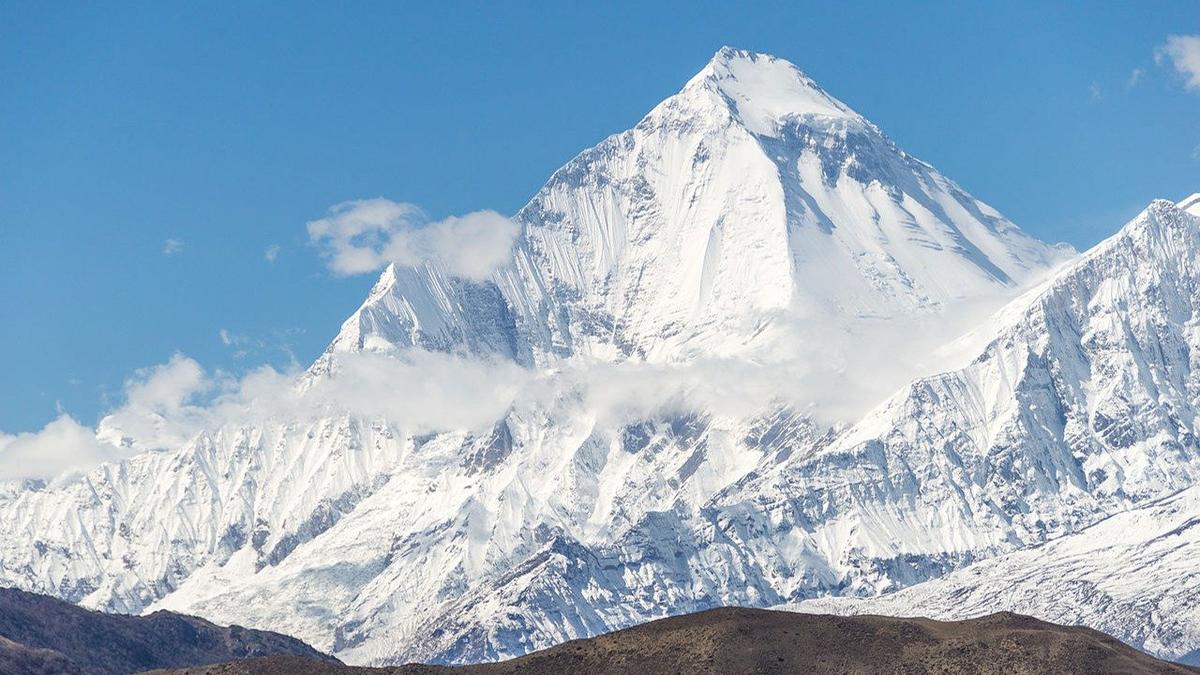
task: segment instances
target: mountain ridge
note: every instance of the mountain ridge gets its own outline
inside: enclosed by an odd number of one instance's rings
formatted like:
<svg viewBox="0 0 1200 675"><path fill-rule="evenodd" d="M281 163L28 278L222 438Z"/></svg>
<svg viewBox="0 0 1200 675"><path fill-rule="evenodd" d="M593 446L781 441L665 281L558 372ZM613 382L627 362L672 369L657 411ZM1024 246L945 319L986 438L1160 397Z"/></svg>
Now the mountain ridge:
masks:
<svg viewBox="0 0 1200 675"><path fill-rule="evenodd" d="M104 614L87 610L55 599L8 588L0 588L0 669L9 675L29 673L80 673L121 675L153 668L202 665L258 656L293 655L310 659L316 663L337 663L299 640L277 633L246 629L239 626L221 627L199 618L163 612L137 617Z"/></svg>
<svg viewBox="0 0 1200 675"><path fill-rule="evenodd" d="M784 60L725 47L678 93L656 106L630 130L613 135L562 166L514 218L521 226L513 263L481 285L446 281L435 265L417 273L427 280L372 298L410 307L381 315L402 317L401 329L390 333L384 321L374 322L374 348L419 346L497 354L540 366L552 359L582 354L605 360L688 360L701 354L734 355L749 341L778 313L831 317L830 311L888 317L896 313L875 295L933 315L954 294L1006 292L1019 280L1064 258L1063 251L1041 245L922 162L912 159L879 131ZM790 136L772 141L746 127L714 78L733 69L759 76L758 90L812 90L839 111L839 123L856 119L854 129L823 127L824 115L791 115ZM797 273L810 280L818 273L797 271L796 264L816 265L815 252L824 247L840 262L846 245L855 251L840 284L854 289L847 298L838 298L834 281L795 302ZM970 292L951 284L921 287L930 255L979 278ZM870 179L887 178L879 192L820 197L841 174L874 170ZM450 306L457 303L487 318L488 330L441 332L437 326L462 324ZM854 220L904 224L892 232L833 234L839 243L823 244L837 222L850 233ZM910 235L931 253L906 248L910 263L877 249L898 246ZM779 162L811 152L821 156L801 170ZM354 333L332 344L366 348L367 337ZM417 324L430 326L435 337L426 338L412 332ZM801 244L797 230L823 231ZM821 149L821 139L836 139L836 149ZM717 348L686 345L713 342ZM682 274L665 276L675 266Z"/></svg>
<svg viewBox="0 0 1200 675"><path fill-rule="evenodd" d="M1151 658L1107 636L1085 628L1057 626L1019 615L999 613L954 623L872 616L841 618L742 608L726 608L663 619L596 637L566 643L508 661L447 668L411 664L389 669L330 668L329 673L390 673L394 675L430 675L440 673L528 675L569 672L606 673L796 673L884 673L909 672L980 673L1100 673L1119 672L1187 673L1196 669ZM322 672L293 659L258 659L212 667L164 671L184 675L226 675Z"/></svg>

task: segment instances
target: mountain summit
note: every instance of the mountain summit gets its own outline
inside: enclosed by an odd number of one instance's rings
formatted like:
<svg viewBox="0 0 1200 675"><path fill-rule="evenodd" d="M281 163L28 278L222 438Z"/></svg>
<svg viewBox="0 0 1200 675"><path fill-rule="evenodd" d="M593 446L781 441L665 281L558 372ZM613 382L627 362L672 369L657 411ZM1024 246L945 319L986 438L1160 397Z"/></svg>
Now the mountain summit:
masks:
<svg viewBox="0 0 1200 675"><path fill-rule="evenodd" d="M828 94L810 78L788 61L766 54L755 53L726 46L720 49L705 67L684 87L683 94L713 93L734 109L743 124L754 133L772 137L787 121L802 118L833 118L867 126L868 122L844 104Z"/></svg>
<svg viewBox="0 0 1200 675"><path fill-rule="evenodd" d="M879 320L918 316L922 321L895 338L948 333L968 303L975 312L993 308L1070 255L1070 249L1040 243L925 163L915 160L850 108L829 95L786 60L724 47L681 91L657 106L631 130L611 136L563 166L515 217L521 228L513 262L482 284L447 278L437 269L390 271L333 344L333 351L421 347L440 350L500 354L526 364L545 365L558 358L578 356L609 361L680 362L703 357L814 358L804 345L814 341L801 326L823 326L840 335L869 331Z"/></svg>

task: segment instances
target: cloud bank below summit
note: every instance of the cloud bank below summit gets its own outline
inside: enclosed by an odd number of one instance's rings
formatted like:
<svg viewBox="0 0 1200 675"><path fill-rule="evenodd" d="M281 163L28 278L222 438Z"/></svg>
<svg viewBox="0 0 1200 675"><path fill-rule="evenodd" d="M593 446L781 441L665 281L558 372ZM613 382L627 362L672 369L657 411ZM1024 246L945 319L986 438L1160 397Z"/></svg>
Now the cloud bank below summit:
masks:
<svg viewBox="0 0 1200 675"><path fill-rule="evenodd" d="M977 320L995 306L984 302L950 326L914 321L883 321L854 332L798 322L786 332L789 342L806 346L807 357L760 360L740 358L703 358L684 363L608 362L575 358L543 370L528 369L509 361L411 349L387 354L339 353L336 374L314 378L298 368L283 371L264 365L240 377L220 370L209 372L192 358L177 353L167 362L139 370L124 385L124 400L92 429L64 414L36 432L0 435L0 481L19 479L69 480L102 463L119 461L138 453L180 449L202 431L278 422L301 423L341 415L388 421L416 435L452 431L479 431L489 428L518 406L544 410L567 404L591 412L599 426L611 429L658 416L696 413L744 417L766 412L773 405L789 405L823 425L851 423L912 379L962 365L937 348L959 335L959 328Z"/></svg>
<svg viewBox="0 0 1200 675"><path fill-rule="evenodd" d="M117 462L139 453L181 449L201 431L278 422L301 423L340 415L385 420L416 434L483 430L495 424L518 405L547 410L556 405L574 405L592 413L600 426L612 429L658 416L696 413L742 417L764 413L775 405L788 405L822 425L848 424L916 378L965 365L946 346L1000 307L1010 296L989 296L959 303L951 316L853 320L826 325L783 312L774 318L780 328L776 343L763 353L729 358L706 357L679 363L613 362L573 357L538 371L501 359L411 349L386 353L339 353L336 375L311 378L296 364L282 371L265 364L239 377L220 370L209 372L188 355L176 354L164 363L137 370L124 384L123 403L109 411L94 429L63 413L39 431L0 435L0 480L70 480L103 463ZM378 199L336 205L326 218L308 223L309 236L326 257L331 270L340 274L366 273L390 262L410 266L434 259L452 274L480 280L510 258L517 225L489 211L423 225L416 206ZM222 330L222 341L229 346L241 338Z"/></svg>

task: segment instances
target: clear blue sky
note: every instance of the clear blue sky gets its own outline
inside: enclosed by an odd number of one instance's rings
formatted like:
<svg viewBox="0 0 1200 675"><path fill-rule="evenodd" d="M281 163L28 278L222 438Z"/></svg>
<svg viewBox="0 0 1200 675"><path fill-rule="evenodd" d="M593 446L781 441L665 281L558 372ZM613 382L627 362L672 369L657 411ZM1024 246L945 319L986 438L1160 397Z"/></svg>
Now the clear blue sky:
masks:
<svg viewBox="0 0 1200 675"><path fill-rule="evenodd" d="M306 240L303 225L343 200L380 196L421 205L435 218L489 207L512 214L556 167L608 134L630 127L653 105L678 89L723 44L773 53L795 62L832 93L877 123L904 148L933 164L1037 236L1085 247L1101 239L1153 197L1179 198L1200 189L1200 94L1153 55L1169 34L1200 34L1200 3L917 3L917 9L886 3L596 3L324 3L5 3L0 9L0 355L0 431L34 430L55 416L58 404L87 424L94 422L133 371L183 352L208 367L239 371L263 363L310 362L368 291L372 277L332 278ZM273 265L263 258L270 245L281 247ZM225 345L222 328L241 342ZM168 239L183 242L168 256Z"/></svg>

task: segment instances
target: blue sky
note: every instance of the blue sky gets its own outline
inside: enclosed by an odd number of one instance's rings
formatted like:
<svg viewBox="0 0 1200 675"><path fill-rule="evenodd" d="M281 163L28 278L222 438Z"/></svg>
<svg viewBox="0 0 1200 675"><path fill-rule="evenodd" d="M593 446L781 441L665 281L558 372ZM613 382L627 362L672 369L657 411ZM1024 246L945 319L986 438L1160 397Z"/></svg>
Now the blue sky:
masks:
<svg viewBox="0 0 1200 675"><path fill-rule="evenodd" d="M653 105L678 89L723 44L773 53L796 63L830 92L880 125L903 147L937 167L1038 237L1087 247L1111 232L1153 197L1179 198L1200 189L1200 92L1155 51L1172 35L1200 35L1200 11L1195 3L918 3L916 8L883 3L623 3L577 3L354 3L349 8L221 3L5 3L0 12L0 352L7 356L0 394L0 432L32 431L65 410L87 424L119 400L122 383L139 369L184 352L209 368L238 372L263 363L304 365L317 355L374 281L371 275L335 277L308 244L304 225L345 200L379 197L420 205L434 219L486 208L512 214L565 160L609 134L630 127Z"/></svg>

